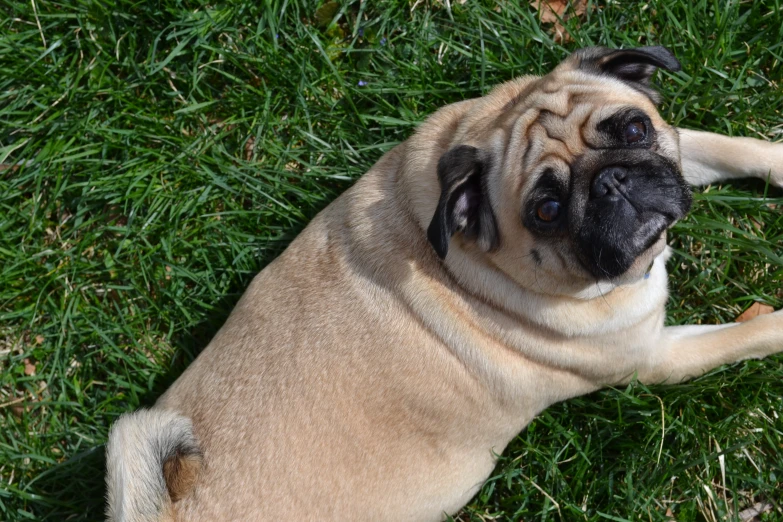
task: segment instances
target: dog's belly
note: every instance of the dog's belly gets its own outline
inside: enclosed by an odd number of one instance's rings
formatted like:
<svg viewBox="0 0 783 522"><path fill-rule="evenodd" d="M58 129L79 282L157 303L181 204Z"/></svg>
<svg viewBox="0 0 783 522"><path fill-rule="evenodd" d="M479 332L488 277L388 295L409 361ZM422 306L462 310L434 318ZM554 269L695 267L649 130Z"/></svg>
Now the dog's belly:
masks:
<svg viewBox="0 0 783 522"><path fill-rule="evenodd" d="M435 461L428 449L411 444L402 451L399 444L393 444L388 448L390 458L366 458L360 466L334 465L331 460L311 451L297 455L295 449L262 458L248 453L245 461L237 461L234 456L212 455L222 459L217 469L209 469L214 462L207 457L207 466L193 495L175 504L177 519L182 522L276 521L285 520L340 521L442 521L446 515L456 512L472 498L494 467L494 460L490 450L480 453L451 451Z"/></svg>
<svg viewBox="0 0 783 522"><path fill-rule="evenodd" d="M469 501L495 466L494 454L502 452L515 427L498 428L499 419L490 415L470 414L474 407L448 408L442 387L434 382L430 397L420 402L407 392L400 393L379 383L379 387L359 390L347 385L296 390L299 399L236 399L219 411L205 411L197 401L178 404L175 395L165 397L162 406L179 410L193 419L195 434L204 454L204 468L192 495L174 505L180 520L194 522L307 520L442 521L444 513L453 513ZM506 433L498 441L485 438L487 433ZM491 424L497 429L485 430Z"/></svg>
<svg viewBox="0 0 783 522"><path fill-rule="evenodd" d="M494 467L494 457L534 415L515 408L512 420L488 388L422 324L415 320L393 292L375 285L361 289L362 280L312 270L298 272L295 259L303 254L294 250L285 264L274 264L257 277L217 337L160 400L157 406L176 410L193 420L195 436L204 456L204 465L192 494L174 504L180 521L316 520L438 520L464 506ZM309 291L319 287L319 299L308 299ZM340 308L339 320L334 319L334 308ZM322 267L334 263L324 257Z"/></svg>

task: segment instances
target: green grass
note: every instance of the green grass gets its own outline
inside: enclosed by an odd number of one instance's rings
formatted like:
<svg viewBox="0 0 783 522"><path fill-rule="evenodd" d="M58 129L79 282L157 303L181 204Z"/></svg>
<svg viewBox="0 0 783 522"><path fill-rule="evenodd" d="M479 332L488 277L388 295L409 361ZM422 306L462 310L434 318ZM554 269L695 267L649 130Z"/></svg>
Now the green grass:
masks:
<svg viewBox="0 0 783 522"><path fill-rule="evenodd" d="M103 447L109 426L122 413L153 402L207 343L252 277L284 248L309 219L440 105L486 93L494 84L525 73L544 73L579 45L668 45L683 62L684 73L658 76L668 120L683 126L779 140L783 129L783 5L780 0L719 2L702 0L601 3L582 23L568 22L576 41L563 47L554 43L526 2L423 3L400 1L330 4L239 0L225 3L186 1L73 0L58 2L1 0L0 17L0 438L0 520L98 520L103 513ZM679 521L735 520L738 511L758 501L776 505L761 520L783 520L783 357L718 369L690 384L603 391L550 408L512 443L491 479L458 519L543 521L664 520L669 509ZM729 322L754 300L783 305L783 220L781 191L755 181L712 187L697 195L693 214L674 229L670 311L672 324Z"/></svg>

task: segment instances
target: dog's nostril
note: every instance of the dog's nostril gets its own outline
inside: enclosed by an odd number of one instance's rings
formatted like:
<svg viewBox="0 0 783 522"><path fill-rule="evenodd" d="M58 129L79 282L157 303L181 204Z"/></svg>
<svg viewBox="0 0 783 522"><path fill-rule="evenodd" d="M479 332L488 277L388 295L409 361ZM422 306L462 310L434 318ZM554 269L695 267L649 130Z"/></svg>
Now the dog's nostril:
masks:
<svg viewBox="0 0 783 522"><path fill-rule="evenodd" d="M605 196L609 193L610 187L605 183L594 184L592 189L591 194L594 198L601 198Z"/></svg>
<svg viewBox="0 0 783 522"><path fill-rule="evenodd" d="M611 166L603 169L594 178L591 189L591 196L594 198L601 198L617 192L619 187L627 180L627 172L625 168L617 166Z"/></svg>

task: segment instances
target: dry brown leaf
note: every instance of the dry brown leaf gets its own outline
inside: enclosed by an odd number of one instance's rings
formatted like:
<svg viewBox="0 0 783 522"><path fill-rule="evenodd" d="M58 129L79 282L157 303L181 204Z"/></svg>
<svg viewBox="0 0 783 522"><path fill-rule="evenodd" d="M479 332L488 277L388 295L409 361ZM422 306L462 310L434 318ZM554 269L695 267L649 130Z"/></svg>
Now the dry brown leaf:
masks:
<svg viewBox="0 0 783 522"><path fill-rule="evenodd" d="M567 12L569 5L569 0L532 0L531 4L540 14L540 20L544 23L556 23L559 19L570 17L572 13L580 17L586 13L586 0L574 0L573 5L573 11Z"/></svg>
<svg viewBox="0 0 783 522"><path fill-rule="evenodd" d="M17 405L19 404L10 407L10 408L12 412L17 418L21 418L23 414L27 411L27 407L23 405Z"/></svg>
<svg viewBox="0 0 783 522"><path fill-rule="evenodd" d="M736 322L744 322L754 318L760 315L770 314L775 311L773 307L768 305L763 304L758 302L754 302L751 306L736 318Z"/></svg>
<svg viewBox="0 0 783 522"><path fill-rule="evenodd" d="M247 161L251 161L255 147L255 143L256 141L254 136L250 136L246 142L244 147L245 159Z"/></svg>
<svg viewBox="0 0 783 522"><path fill-rule="evenodd" d="M531 0L531 6L535 8L538 12L542 23L549 23L554 24L550 32L554 35L554 39L556 43L563 43L573 41L572 37L562 24L561 20L563 21L568 20L575 16L580 19L585 15L587 7L587 0Z"/></svg>
<svg viewBox="0 0 783 522"><path fill-rule="evenodd" d="M760 520L758 517L762 514L773 509L773 505L769 503L763 503L759 502L754 505L753 506L742 511L738 515L739 519L743 522L754 522Z"/></svg>
<svg viewBox="0 0 783 522"><path fill-rule="evenodd" d="M554 23L558 21L558 17L562 17L563 14L567 6L567 2L556 0L546 1L548 0L532 0L531 4L539 13L540 21L543 23Z"/></svg>

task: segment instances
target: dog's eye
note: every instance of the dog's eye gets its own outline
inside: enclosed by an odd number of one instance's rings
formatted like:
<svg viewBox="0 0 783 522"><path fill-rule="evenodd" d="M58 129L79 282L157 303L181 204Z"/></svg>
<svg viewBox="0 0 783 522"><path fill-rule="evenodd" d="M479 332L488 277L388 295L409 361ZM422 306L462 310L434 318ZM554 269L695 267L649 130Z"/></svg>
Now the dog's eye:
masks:
<svg viewBox="0 0 783 522"><path fill-rule="evenodd" d="M537 215L540 220L548 223L555 221L559 217L561 206L559 202L552 200L548 200L539 205L537 209Z"/></svg>
<svg viewBox="0 0 783 522"><path fill-rule="evenodd" d="M638 142L644 139L646 135L647 130L645 124L642 122L636 121L628 124L625 130L625 138L626 142L630 144Z"/></svg>

